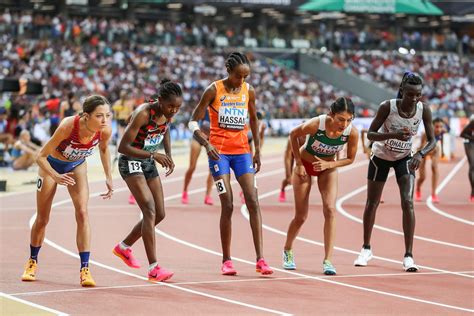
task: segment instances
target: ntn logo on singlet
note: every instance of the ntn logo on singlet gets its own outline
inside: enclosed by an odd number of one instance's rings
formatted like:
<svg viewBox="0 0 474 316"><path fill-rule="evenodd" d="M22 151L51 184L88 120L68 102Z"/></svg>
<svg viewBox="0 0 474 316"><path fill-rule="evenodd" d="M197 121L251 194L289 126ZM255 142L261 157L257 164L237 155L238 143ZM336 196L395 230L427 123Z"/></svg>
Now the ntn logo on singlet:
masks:
<svg viewBox="0 0 474 316"><path fill-rule="evenodd" d="M156 145L161 143L164 137L163 134L148 134L144 141L145 146L148 145Z"/></svg>
<svg viewBox="0 0 474 316"><path fill-rule="evenodd" d="M342 150L344 146L344 144L339 145L331 144L327 144L320 142L317 140L315 140L311 147L315 153L321 154L324 155L333 155Z"/></svg>
<svg viewBox="0 0 474 316"><path fill-rule="evenodd" d="M163 134L148 134L144 141L144 150L152 152L157 150L164 137Z"/></svg>
<svg viewBox="0 0 474 316"><path fill-rule="evenodd" d="M63 156L67 159L73 161L84 159L93 154L93 151L95 147L87 148L74 148L70 145L69 145L64 149L63 154Z"/></svg>
<svg viewBox="0 0 474 316"><path fill-rule="evenodd" d="M219 127L223 128L236 129L244 129L246 122L248 114L248 108L226 107L220 107L219 110L218 121Z"/></svg>

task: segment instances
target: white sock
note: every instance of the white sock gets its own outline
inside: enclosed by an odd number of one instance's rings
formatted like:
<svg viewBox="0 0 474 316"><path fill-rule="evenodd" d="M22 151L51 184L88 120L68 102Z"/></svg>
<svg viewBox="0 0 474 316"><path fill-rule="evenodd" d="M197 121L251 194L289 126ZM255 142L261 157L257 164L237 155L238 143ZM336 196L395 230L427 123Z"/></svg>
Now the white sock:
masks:
<svg viewBox="0 0 474 316"><path fill-rule="evenodd" d="M157 264L159 263L155 262L151 264L150 263L148 271L150 272L152 270L157 266L159 265Z"/></svg>
<svg viewBox="0 0 474 316"><path fill-rule="evenodd" d="M131 247L127 245L126 245L123 241L119 243L119 246L121 250L126 250Z"/></svg>

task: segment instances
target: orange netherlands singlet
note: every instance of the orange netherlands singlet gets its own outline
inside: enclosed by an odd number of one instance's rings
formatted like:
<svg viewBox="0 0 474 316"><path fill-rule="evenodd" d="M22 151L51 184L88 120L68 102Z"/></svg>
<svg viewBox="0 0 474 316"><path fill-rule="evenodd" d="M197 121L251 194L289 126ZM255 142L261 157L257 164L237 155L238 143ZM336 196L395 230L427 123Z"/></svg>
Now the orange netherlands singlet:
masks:
<svg viewBox="0 0 474 316"><path fill-rule="evenodd" d="M245 82L242 84L240 92L236 93L229 93L224 86L223 80L213 82L216 88L216 96L214 100L210 105L209 115L210 117L210 142L220 154L234 155L250 153L247 133L249 128L247 124L248 112L249 90L249 84Z"/></svg>

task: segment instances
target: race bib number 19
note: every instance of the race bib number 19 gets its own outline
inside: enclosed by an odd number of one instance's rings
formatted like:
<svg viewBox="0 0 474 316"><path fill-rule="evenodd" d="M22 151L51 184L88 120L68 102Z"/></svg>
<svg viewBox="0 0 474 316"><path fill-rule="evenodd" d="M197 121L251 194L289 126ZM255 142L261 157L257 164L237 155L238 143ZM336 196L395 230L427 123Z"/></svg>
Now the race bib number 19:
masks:
<svg viewBox="0 0 474 316"><path fill-rule="evenodd" d="M130 173L142 173L143 171L142 172L141 162L137 161L128 161L129 174Z"/></svg>

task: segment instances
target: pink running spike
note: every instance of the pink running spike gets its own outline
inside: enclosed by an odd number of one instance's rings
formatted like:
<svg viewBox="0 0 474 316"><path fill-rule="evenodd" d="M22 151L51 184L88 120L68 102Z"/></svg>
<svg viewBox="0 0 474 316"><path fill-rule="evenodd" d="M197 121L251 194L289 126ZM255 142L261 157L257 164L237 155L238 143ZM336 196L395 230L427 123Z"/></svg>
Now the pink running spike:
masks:
<svg viewBox="0 0 474 316"><path fill-rule="evenodd" d="M148 279L149 281L160 282L165 281L171 278L174 274L174 273L163 268L157 265L148 273Z"/></svg>
<svg viewBox="0 0 474 316"><path fill-rule="evenodd" d="M208 196L205 196L204 203L207 205L213 205L213 200L211 196L210 195L206 195Z"/></svg>
<svg viewBox="0 0 474 316"><path fill-rule="evenodd" d="M187 191L183 191L182 193L182 197L181 200L182 204L188 204L189 202L188 194Z"/></svg>
<svg viewBox="0 0 474 316"><path fill-rule="evenodd" d="M416 191L415 194L415 201L417 202L421 202L422 200L421 192L420 191Z"/></svg>
<svg viewBox="0 0 474 316"><path fill-rule="evenodd" d="M430 197L432 197L432 202L434 203L438 203L440 202L439 197L435 194L434 194Z"/></svg>
<svg viewBox="0 0 474 316"><path fill-rule="evenodd" d="M223 264L221 268L221 271L223 275L236 275L237 273L238 272L234 269L233 264L231 260L226 260Z"/></svg>
<svg viewBox="0 0 474 316"><path fill-rule="evenodd" d="M258 260L256 264L256 272L258 272L262 274L263 275L268 275L273 273L273 271L268 265L263 258L262 258Z"/></svg>
<svg viewBox="0 0 474 316"><path fill-rule="evenodd" d="M284 203L282 202L286 202L286 196L285 191L281 191L279 195L279 202Z"/></svg>
<svg viewBox="0 0 474 316"><path fill-rule="evenodd" d="M139 262L134 257L132 253L132 249L130 247L125 250L121 249L119 244L118 244L113 248L113 253L121 259L122 259L125 264L132 268L140 268L141 266Z"/></svg>
<svg viewBox="0 0 474 316"><path fill-rule="evenodd" d="M132 195L134 194L130 194L128 201L128 202L130 205L134 205L136 204L136 200L134 196Z"/></svg>

